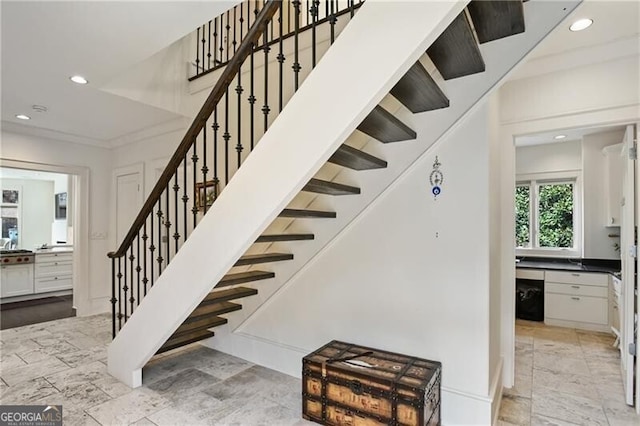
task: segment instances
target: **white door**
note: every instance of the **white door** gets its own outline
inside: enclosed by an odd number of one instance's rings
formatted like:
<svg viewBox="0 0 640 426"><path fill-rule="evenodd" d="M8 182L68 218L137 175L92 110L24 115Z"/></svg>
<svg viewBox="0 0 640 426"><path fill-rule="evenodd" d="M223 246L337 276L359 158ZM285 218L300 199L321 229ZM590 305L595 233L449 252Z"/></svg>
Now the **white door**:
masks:
<svg viewBox="0 0 640 426"><path fill-rule="evenodd" d="M629 125L626 130L623 143L624 147L622 153L624 159L623 164L623 177L621 223L621 255L623 288L621 293L622 301L623 318L621 326L621 366L626 403L632 406L634 401L634 382L635 358L630 352L630 345L635 343L635 289L636 285L635 270L636 263L635 252L636 243L635 238L636 202L635 173L636 163L631 153L635 152L634 139L634 125Z"/></svg>
<svg viewBox="0 0 640 426"><path fill-rule="evenodd" d="M116 246L120 245L131 226L141 206L142 197L141 187L142 176L140 172L136 171L131 171L127 173L116 173L116 195L115 199L116 211Z"/></svg>

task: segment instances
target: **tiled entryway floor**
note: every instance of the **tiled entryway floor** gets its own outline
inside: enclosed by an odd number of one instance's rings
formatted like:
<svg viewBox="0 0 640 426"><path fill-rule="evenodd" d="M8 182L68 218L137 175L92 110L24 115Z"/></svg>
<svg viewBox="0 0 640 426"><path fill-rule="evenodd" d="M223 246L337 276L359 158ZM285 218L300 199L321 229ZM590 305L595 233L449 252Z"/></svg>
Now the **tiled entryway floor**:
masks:
<svg viewBox="0 0 640 426"><path fill-rule="evenodd" d="M70 318L0 331L0 404L63 404L64 425L199 425L204 424L227 425L294 425L311 424L301 419L301 387L300 380L198 345L157 356L143 369L143 387L132 390L109 375L106 370L107 346L110 340L110 315L100 315L92 317Z"/></svg>
<svg viewBox="0 0 640 426"><path fill-rule="evenodd" d="M619 351L612 346L614 339L611 335L565 328L544 326L540 323L516 320L516 375L514 388L505 390L499 416L502 425L620 425L639 426L640 419L632 408L625 405L620 367Z"/></svg>
<svg viewBox="0 0 640 426"><path fill-rule="evenodd" d="M109 375L106 370L106 348L111 339L109 315L69 318L0 331L0 404L63 404L64 425L197 425L204 424L227 425L294 425L311 424L301 419L300 380L198 345L155 357L143 371L143 387L132 390ZM518 322L516 328L516 386L505 393L500 414L501 425L640 425L640 420L631 408L624 404L617 352L612 346L613 338L604 334L541 326L536 323Z"/></svg>

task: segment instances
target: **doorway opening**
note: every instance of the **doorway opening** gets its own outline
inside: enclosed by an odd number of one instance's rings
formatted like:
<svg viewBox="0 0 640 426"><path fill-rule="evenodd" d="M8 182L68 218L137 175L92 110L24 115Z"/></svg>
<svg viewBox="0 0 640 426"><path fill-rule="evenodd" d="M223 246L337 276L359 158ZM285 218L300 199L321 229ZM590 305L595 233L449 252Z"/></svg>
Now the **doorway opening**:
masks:
<svg viewBox="0 0 640 426"><path fill-rule="evenodd" d="M86 309L88 297L87 275L88 214L88 172L84 167L61 166L2 159L0 163L0 181L2 193L1 217L2 225L0 239L1 248L0 261L2 265L2 293L0 297L0 314L2 318L2 329L10 328L73 316L79 311Z"/></svg>

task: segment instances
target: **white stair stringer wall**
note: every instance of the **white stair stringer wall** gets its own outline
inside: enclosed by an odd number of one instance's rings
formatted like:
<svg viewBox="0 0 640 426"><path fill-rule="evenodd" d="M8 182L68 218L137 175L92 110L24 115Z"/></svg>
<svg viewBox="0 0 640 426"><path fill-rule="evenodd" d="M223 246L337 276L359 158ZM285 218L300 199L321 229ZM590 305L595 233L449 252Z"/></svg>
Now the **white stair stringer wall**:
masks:
<svg viewBox="0 0 640 426"><path fill-rule="evenodd" d="M108 348L108 370L112 375L132 387L142 385L142 367L188 316L219 280L355 129L365 117L464 7L466 2L406 2L400 8L395 2L368 0L297 93L289 102L253 152L180 250ZM349 94L336 103L334 98L328 99L330 106L319 100L326 99L327 87L338 93ZM319 115L332 125L316 126ZM385 61L380 62L379 49L386 50ZM192 265L207 265L206 274ZM340 79L335 78L336 70L340 70ZM288 158L296 161L282 161Z"/></svg>

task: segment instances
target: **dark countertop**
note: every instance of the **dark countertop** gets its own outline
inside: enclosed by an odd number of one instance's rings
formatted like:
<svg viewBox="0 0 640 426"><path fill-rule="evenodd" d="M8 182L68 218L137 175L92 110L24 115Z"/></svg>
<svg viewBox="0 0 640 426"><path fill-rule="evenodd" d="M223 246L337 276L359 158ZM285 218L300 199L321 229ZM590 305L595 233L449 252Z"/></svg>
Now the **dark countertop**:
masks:
<svg viewBox="0 0 640 426"><path fill-rule="evenodd" d="M536 258L523 258L515 264L517 269L540 269L547 270L568 271L575 272L573 271L616 274L620 273L619 261L605 261L582 259L560 259Z"/></svg>

